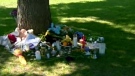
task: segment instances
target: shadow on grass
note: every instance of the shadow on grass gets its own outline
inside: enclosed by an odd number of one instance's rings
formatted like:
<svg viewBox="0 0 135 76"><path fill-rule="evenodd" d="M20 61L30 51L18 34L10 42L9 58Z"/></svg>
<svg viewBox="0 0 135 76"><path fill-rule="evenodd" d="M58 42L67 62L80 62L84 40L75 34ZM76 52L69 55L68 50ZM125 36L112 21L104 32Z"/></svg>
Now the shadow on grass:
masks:
<svg viewBox="0 0 135 76"><path fill-rule="evenodd" d="M118 76L116 75L124 76L129 75L131 76L135 74L133 71L135 70L133 67L135 66L135 63L134 58L135 58L134 54L135 52L133 50L135 46L134 44L135 40L135 33L134 27L135 29L135 24L134 19L135 21L134 9L133 9L135 5L133 3L135 2L132 0L130 1L126 0L122 1L110 0L105 0L107 1L95 2L83 2L64 4L52 5L51 8L53 21L65 24L77 30L84 32L86 35L87 36L89 34L101 36L105 37L105 41L107 45L106 55L102 57L97 60L88 60L80 59L79 58L80 62L76 64L83 64L82 68L81 66L80 68L79 65L75 72L72 73L68 75L61 75L64 76L78 76L76 75L82 76L86 76L90 75L95 76ZM90 68L83 69L83 66L88 66Z"/></svg>
<svg viewBox="0 0 135 76"><path fill-rule="evenodd" d="M132 0L128 1L128 0L121 1L121 0L120 1L106 0L101 1L103 0L95 2L90 2L86 1L85 3L85 1L76 3L62 4L63 3L56 5L52 5L51 7L52 11L51 9L53 16L53 18L59 19L59 17L83 17L81 18L90 17L95 17L100 20L105 20L116 23L121 24L125 24L132 23L130 24L134 23L135 16L134 13L134 9L133 9L135 5L133 3L135 2ZM57 22L60 20L56 21Z"/></svg>
<svg viewBox="0 0 135 76"><path fill-rule="evenodd" d="M120 1L114 0L105 0L107 1L95 2L80 2L74 3L62 4L51 5L52 18L55 24L56 23L62 23L67 25L76 30L84 32L86 36L89 34L101 36L105 37L105 42L107 46L106 53L105 55L100 57L96 60L89 59L85 57L81 56L77 57L75 61L74 60L75 65L71 64L67 64L70 65L72 70L71 72L72 73L60 75L63 76L133 76L135 73L134 74L135 68L135 58L134 53L135 53L134 49L135 45L134 46L135 38L135 33L134 27L135 29L135 23L134 6L135 1L131 0L118 0ZM12 8L1 8L0 13L2 16L0 19L1 22L2 20L2 23L0 23L0 28L6 28L8 29L3 29L2 34L14 28L15 21L12 20L10 16L7 16L9 12L10 12ZM65 61L64 58L59 58L61 59L56 58L56 60L54 59L40 61L39 63L42 67L46 66L48 67L48 71L52 71L51 66L55 66L56 64L57 63ZM10 58L9 57L8 55L6 59ZM72 68L73 66L77 66L74 68ZM5 12L6 13L2 13L1 11ZM1 26L3 25L8 25L6 26ZM11 19L7 19L7 18L9 18Z"/></svg>
<svg viewBox="0 0 135 76"><path fill-rule="evenodd" d="M6 35L7 34L14 30L15 26L16 26L15 22L11 16L10 17L10 13L13 8L8 8L1 6L0 7L0 36ZM4 49L4 47L0 45L0 52L1 50L0 57L0 73L4 67L5 69L5 66L3 65L5 65L7 61L9 61L12 56L13 58L13 55L11 53ZM1 72L0 75L2 74Z"/></svg>
<svg viewBox="0 0 135 76"><path fill-rule="evenodd" d="M14 8L8 8L1 6L0 7L0 36L8 33L12 31L13 31L16 26L16 24L14 20L11 16L10 13Z"/></svg>

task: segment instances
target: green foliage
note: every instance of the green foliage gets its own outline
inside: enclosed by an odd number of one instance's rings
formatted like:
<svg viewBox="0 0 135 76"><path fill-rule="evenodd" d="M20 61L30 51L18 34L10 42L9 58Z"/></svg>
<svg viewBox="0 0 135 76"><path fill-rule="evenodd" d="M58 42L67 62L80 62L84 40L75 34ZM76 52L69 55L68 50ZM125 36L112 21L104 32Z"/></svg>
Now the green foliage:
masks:
<svg viewBox="0 0 135 76"><path fill-rule="evenodd" d="M46 40L45 35L46 34L39 34L38 37L40 37L41 41L45 41Z"/></svg>

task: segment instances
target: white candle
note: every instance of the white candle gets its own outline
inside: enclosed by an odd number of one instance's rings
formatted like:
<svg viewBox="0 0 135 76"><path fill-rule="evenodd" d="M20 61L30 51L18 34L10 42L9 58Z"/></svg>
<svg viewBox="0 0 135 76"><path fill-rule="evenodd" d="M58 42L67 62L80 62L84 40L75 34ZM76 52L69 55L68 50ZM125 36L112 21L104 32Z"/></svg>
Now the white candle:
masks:
<svg viewBox="0 0 135 76"><path fill-rule="evenodd" d="M37 50L35 53L36 58L37 60L41 60L41 56L40 51Z"/></svg>
<svg viewBox="0 0 135 76"><path fill-rule="evenodd" d="M77 35L75 33L73 36L73 47L77 47Z"/></svg>
<svg viewBox="0 0 135 76"><path fill-rule="evenodd" d="M46 54L48 59L49 57L50 59L50 54L49 53Z"/></svg>

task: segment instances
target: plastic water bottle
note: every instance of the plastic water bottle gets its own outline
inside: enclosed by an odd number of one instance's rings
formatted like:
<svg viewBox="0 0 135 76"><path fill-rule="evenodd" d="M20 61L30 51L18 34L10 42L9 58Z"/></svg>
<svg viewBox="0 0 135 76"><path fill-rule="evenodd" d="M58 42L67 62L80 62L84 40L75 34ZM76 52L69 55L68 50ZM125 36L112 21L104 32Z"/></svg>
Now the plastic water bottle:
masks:
<svg viewBox="0 0 135 76"><path fill-rule="evenodd" d="M50 54L48 53L46 54L48 59L50 58Z"/></svg>
<svg viewBox="0 0 135 76"><path fill-rule="evenodd" d="M60 41L58 40L57 39L56 44L57 50L61 50Z"/></svg>
<svg viewBox="0 0 135 76"><path fill-rule="evenodd" d="M56 54L56 52L54 48L53 48L51 52L52 56L55 56Z"/></svg>
<svg viewBox="0 0 135 76"><path fill-rule="evenodd" d="M36 60L41 60L41 56L40 51L36 50L38 51L35 52Z"/></svg>

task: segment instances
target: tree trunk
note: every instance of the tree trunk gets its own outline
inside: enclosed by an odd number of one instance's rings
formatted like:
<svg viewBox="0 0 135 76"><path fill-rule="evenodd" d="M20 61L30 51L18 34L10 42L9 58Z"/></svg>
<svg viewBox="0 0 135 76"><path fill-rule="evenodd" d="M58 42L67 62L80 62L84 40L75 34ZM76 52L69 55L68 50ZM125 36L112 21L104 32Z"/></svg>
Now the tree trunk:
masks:
<svg viewBox="0 0 135 76"><path fill-rule="evenodd" d="M51 23L51 16L49 4L49 0L18 0L18 7L17 22L18 26L20 29L24 29L29 30L27 29L32 29L34 30L34 34L38 34L45 33Z"/></svg>

